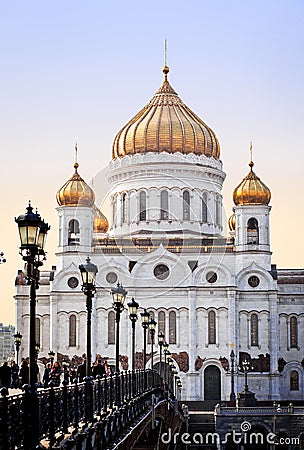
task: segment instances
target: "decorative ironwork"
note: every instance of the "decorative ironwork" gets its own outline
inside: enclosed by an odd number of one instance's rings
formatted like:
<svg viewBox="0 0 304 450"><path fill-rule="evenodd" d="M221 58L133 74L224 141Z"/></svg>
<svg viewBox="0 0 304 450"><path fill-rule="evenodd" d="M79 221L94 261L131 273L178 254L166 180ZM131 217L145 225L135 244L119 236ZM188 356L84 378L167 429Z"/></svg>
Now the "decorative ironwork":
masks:
<svg viewBox="0 0 304 450"><path fill-rule="evenodd" d="M161 394L162 380L157 371L147 370L145 378L143 369L134 371L128 371L102 378L98 376L96 380L92 380L93 402L93 417L94 427L97 427L102 441L106 444L112 443L127 426L134 422L136 418L149 408L152 394ZM88 415L86 410L88 406L87 395L89 395L87 388L87 382L69 384L64 380L61 387L54 387L51 382L49 388L39 390L37 394L39 409L38 421L35 426L39 442L43 439L48 441L50 448L55 447L57 437L71 431L71 439L75 439L76 432L83 430L83 425L88 425ZM2 388L0 392L0 449L20 449L29 448L26 439L28 432L27 428L32 426L29 422L31 415L32 401L28 386L22 394L8 396L8 389Z"/></svg>

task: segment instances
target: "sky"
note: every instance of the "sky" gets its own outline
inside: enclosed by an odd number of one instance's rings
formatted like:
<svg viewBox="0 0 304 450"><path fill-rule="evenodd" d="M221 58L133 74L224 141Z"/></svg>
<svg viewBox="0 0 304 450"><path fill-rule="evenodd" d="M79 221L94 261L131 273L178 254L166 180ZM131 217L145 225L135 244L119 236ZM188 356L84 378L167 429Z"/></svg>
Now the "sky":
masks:
<svg viewBox="0 0 304 450"><path fill-rule="evenodd" d="M304 267L302 229L304 217L302 189L304 154L304 4L302 0L247 0L129 1L58 1L46 2L14 0L0 3L0 153L1 157L0 250L4 252L7 262L0 265L0 323L15 323L14 282L17 270L24 267L19 252L19 240L14 218L24 212L29 200L51 226L46 247L48 253L45 269L56 264L55 254L58 237L55 193L73 173L75 141L78 145L79 174L88 182L107 166L111 158L112 141L119 129L147 103L163 81L162 68L164 61L164 40L167 39L167 63L170 68L169 81L184 102L214 130L221 144L221 156L227 176L223 189L225 213L231 215L233 189L249 171L249 143L253 142L254 169L272 191L271 240L274 263L283 268Z"/></svg>

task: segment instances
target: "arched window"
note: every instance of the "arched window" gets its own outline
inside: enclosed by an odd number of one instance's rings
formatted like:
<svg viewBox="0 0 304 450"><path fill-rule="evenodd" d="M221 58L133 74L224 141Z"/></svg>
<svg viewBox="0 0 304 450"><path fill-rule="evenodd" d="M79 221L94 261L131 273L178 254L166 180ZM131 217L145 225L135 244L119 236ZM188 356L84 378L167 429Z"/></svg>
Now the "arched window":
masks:
<svg viewBox="0 0 304 450"><path fill-rule="evenodd" d="M183 194L183 220L190 220L190 195L189 191L184 191Z"/></svg>
<svg viewBox="0 0 304 450"><path fill-rule="evenodd" d="M295 370L294 370L290 372L290 390L299 390L299 375L297 371Z"/></svg>
<svg viewBox="0 0 304 450"><path fill-rule="evenodd" d="M150 332L148 327L147 332L148 338L147 340L148 344L151 344L151 337ZM149 311L150 315L150 319L148 320L152 319L155 320L155 315L153 311Z"/></svg>
<svg viewBox="0 0 304 450"><path fill-rule="evenodd" d="M147 216L146 211L146 192L142 191L140 193L140 200L139 204L140 208L139 215L139 220L142 221L146 221Z"/></svg>
<svg viewBox="0 0 304 450"><path fill-rule="evenodd" d="M165 336L166 334L166 319L165 312L161 311L158 314L158 333L162 332Z"/></svg>
<svg viewBox="0 0 304 450"><path fill-rule="evenodd" d="M126 223L127 221L128 210L127 209L127 197L126 193L123 193L122 196L122 223Z"/></svg>
<svg viewBox="0 0 304 450"><path fill-rule="evenodd" d="M258 346L258 318L257 314L253 314L251 315L250 324L250 332L251 346Z"/></svg>
<svg viewBox="0 0 304 450"><path fill-rule="evenodd" d="M250 218L247 223L247 244L256 245L260 244L259 243L259 232L258 223L257 219L253 218Z"/></svg>
<svg viewBox="0 0 304 450"><path fill-rule="evenodd" d="M209 311L208 316L208 343L211 344L216 344L216 315L214 311Z"/></svg>
<svg viewBox="0 0 304 450"><path fill-rule="evenodd" d="M175 311L171 311L169 314L169 344L176 344L176 313Z"/></svg>
<svg viewBox="0 0 304 450"><path fill-rule="evenodd" d="M219 225L221 224L221 207L220 198L218 195L216 198L216 224Z"/></svg>
<svg viewBox="0 0 304 450"><path fill-rule="evenodd" d="M290 348L297 348L298 346L297 328L298 328L297 318L295 317L291 317L290 322Z"/></svg>
<svg viewBox="0 0 304 450"><path fill-rule="evenodd" d="M203 193L202 202L202 222L206 223L208 218L207 201L207 193L205 192Z"/></svg>
<svg viewBox="0 0 304 450"><path fill-rule="evenodd" d="M168 220L169 216L168 209L169 209L168 204L168 191L164 190L162 190L160 196L160 219L163 220Z"/></svg>
<svg viewBox="0 0 304 450"><path fill-rule="evenodd" d="M69 317L69 346L71 347L75 347L76 345L76 314L75 316L74 314Z"/></svg>
<svg viewBox="0 0 304 450"><path fill-rule="evenodd" d="M108 344L115 344L115 313L114 311L110 311L108 314Z"/></svg>
<svg viewBox="0 0 304 450"><path fill-rule="evenodd" d="M35 318L35 343L36 343L40 345L40 328L41 322L39 318Z"/></svg>
<svg viewBox="0 0 304 450"><path fill-rule="evenodd" d="M74 219L72 219L69 221L68 228L68 245L77 245L80 241L79 237L80 231L79 224L78 220Z"/></svg>

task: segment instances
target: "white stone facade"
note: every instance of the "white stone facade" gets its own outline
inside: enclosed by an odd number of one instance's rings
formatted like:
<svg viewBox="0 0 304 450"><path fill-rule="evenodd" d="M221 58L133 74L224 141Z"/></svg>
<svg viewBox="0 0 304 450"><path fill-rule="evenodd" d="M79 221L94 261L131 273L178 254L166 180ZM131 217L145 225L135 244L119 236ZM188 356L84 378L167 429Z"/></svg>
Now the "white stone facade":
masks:
<svg viewBox="0 0 304 450"><path fill-rule="evenodd" d="M118 280L128 292L128 299L135 298L140 305L140 312L146 307L164 331L183 384L182 399L202 400L215 396L222 400L229 400L231 388L230 352L233 347L238 361L249 354L256 369L249 374L249 387L260 400L304 400L304 270L278 270L271 264L269 217L271 208L267 205L244 205L235 207L236 226L229 239L223 236L222 199L221 191L225 176L221 161L206 156L149 152L115 159L110 164L109 171L111 216L109 235L93 234L93 207L61 206L57 208L59 220L59 242L56 268L42 273L37 305L37 337L40 341L40 356L47 357L49 350L71 357L86 353L86 311L78 267L88 255L98 267L96 295L93 300L92 333L92 357L99 353L113 364L115 357L115 345L111 336L112 305L111 290ZM17 328L23 335L21 357L28 356L29 290L20 273L16 280L16 294ZM121 316L120 354L131 359L131 324L126 310ZM143 332L139 321L136 327L136 350L140 353L143 348ZM236 369L235 378L235 393L240 392L244 385L244 375ZM248 222L254 218L257 225L255 232L248 231ZM154 356L154 363L159 363L159 351ZM72 220L76 221L72 233L69 227ZM210 390L210 381L216 387Z"/></svg>

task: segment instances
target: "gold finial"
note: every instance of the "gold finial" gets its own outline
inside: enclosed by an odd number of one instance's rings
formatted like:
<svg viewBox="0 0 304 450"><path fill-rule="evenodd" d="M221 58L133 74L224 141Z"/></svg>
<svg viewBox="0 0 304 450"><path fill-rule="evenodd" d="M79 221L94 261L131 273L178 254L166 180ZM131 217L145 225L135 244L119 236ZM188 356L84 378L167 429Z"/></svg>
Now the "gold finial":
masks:
<svg viewBox="0 0 304 450"><path fill-rule="evenodd" d="M77 143L76 141L75 148L75 162L74 166L76 173L77 171L78 166L79 168L78 159L78 148Z"/></svg>
<svg viewBox="0 0 304 450"><path fill-rule="evenodd" d="M165 39L164 46L164 63L163 72L165 76L165 81L167 81L167 75L169 72L169 67L167 65L167 39Z"/></svg>
<svg viewBox="0 0 304 450"><path fill-rule="evenodd" d="M254 166L252 155L252 141L250 141L250 160L249 165L252 171L252 167Z"/></svg>

